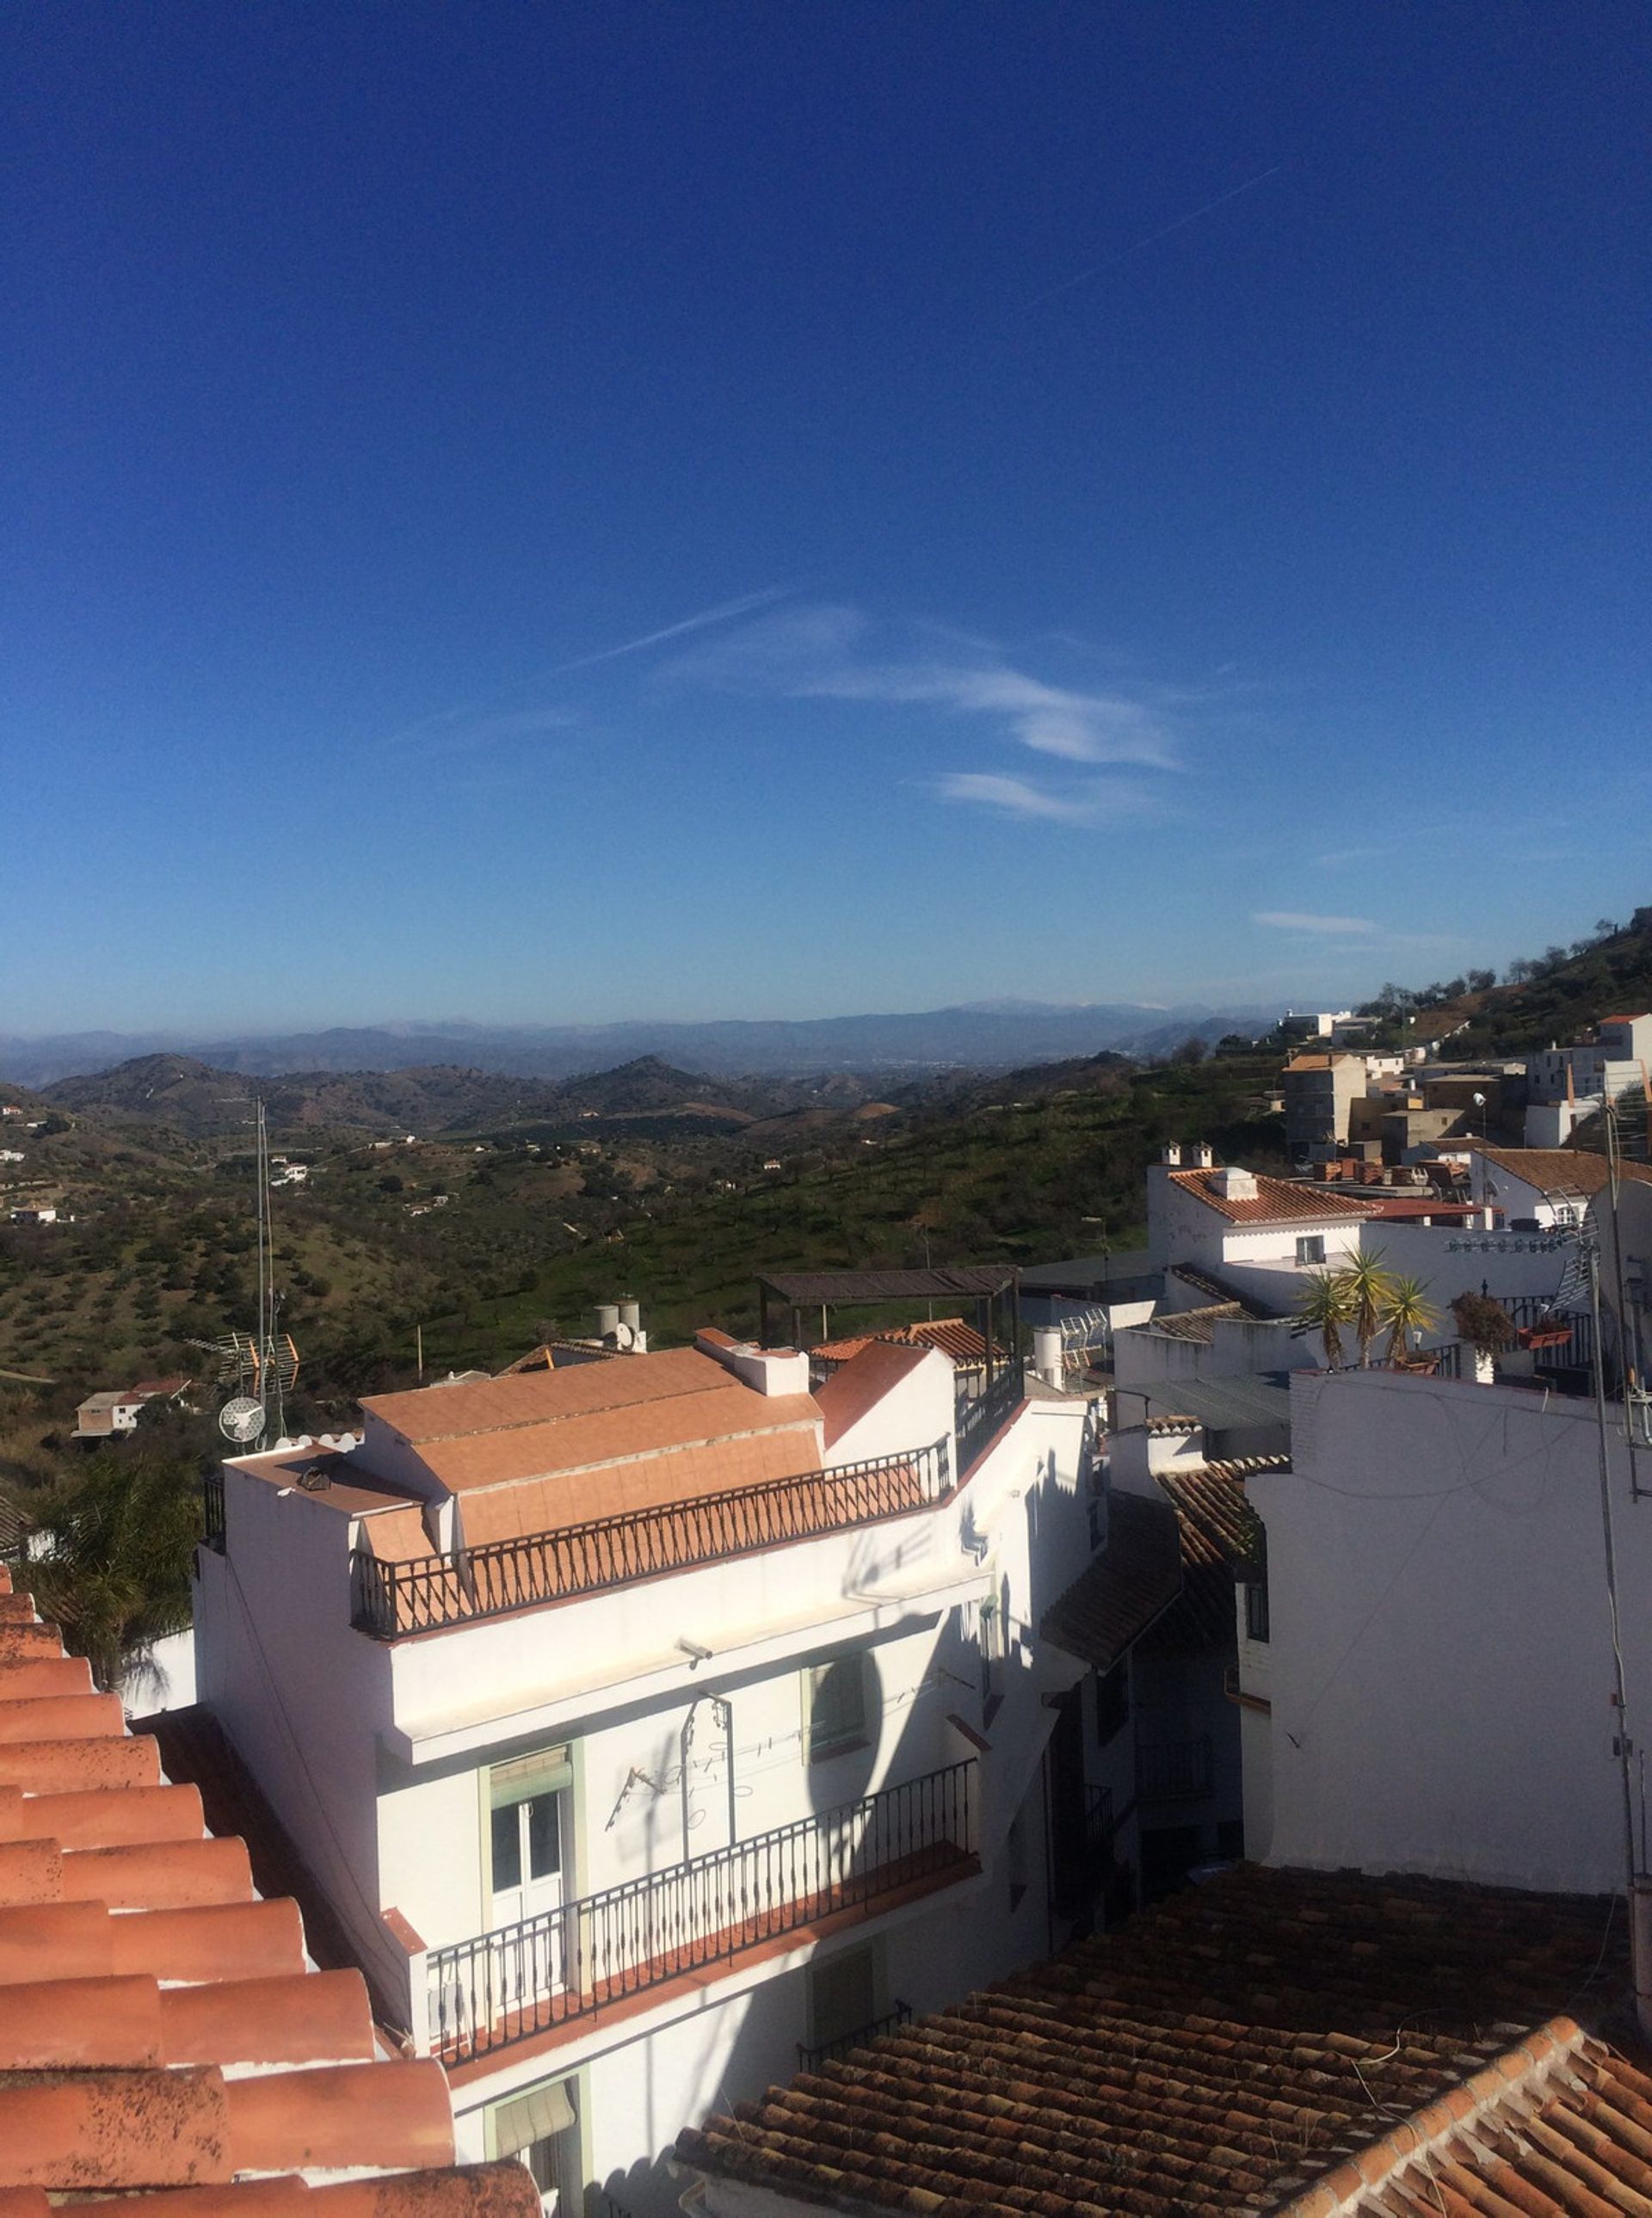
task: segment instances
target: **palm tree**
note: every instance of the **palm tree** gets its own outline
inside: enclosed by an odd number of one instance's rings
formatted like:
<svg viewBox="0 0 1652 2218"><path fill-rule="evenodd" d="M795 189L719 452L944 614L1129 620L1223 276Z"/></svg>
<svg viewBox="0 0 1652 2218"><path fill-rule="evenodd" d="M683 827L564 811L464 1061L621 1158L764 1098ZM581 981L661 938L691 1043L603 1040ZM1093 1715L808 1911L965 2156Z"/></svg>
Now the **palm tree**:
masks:
<svg viewBox="0 0 1652 2218"><path fill-rule="evenodd" d="M1383 1302L1382 1322L1391 1332L1389 1362L1397 1368L1408 1360L1409 1338L1432 1328L1438 1321L1438 1313L1426 1298L1426 1286L1414 1276L1401 1275L1392 1278Z"/></svg>
<svg viewBox="0 0 1652 2218"><path fill-rule="evenodd" d="M1342 1350L1340 1328L1353 1320L1349 1299L1340 1277L1327 1271L1309 1273L1307 1285L1296 1304L1293 1337L1319 1332L1327 1369L1335 1370L1341 1367Z"/></svg>
<svg viewBox="0 0 1652 2218"><path fill-rule="evenodd" d="M1383 1327L1385 1310L1394 1281L1382 1266L1382 1251L1358 1255L1335 1274L1345 1297L1360 1350L1360 1368L1369 1367L1370 1347Z"/></svg>
<svg viewBox="0 0 1652 2218"><path fill-rule="evenodd" d="M189 1462L135 1442L95 1455L77 1476L45 1498L34 1511L36 1534L26 1574L40 1614L60 1625L67 1652L87 1656L97 1686L113 1691L159 1639L186 1629L191 1621L190 1580L195 1546L201 1529L198 1483Z"/></svg>

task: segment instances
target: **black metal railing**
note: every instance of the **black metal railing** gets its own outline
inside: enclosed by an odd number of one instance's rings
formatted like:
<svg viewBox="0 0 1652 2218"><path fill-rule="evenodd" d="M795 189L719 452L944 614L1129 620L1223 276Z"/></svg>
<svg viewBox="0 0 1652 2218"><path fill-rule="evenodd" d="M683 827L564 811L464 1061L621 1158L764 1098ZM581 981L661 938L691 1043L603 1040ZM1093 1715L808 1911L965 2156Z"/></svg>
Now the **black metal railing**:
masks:
<svg viewBox="0 0 1652 2218"><path fill-rule="evenodd" d="M222 1469L206 1474L201 1482L202 1535L204 1545L220 1553L224 1552L226 1534L224 1481Z"/></svg>
<svg viewBox="0 0 1652 2218"><path fill-rule="evenodd" d="M761 1551L779 1542L846 1529L940 1502L953 1491L949 1444L944 1440L932 1447L795 1476L458 1552L399 1562L381 1560L362 1547L355 1554L352 1624L381 1639L441 1627L609 1589L638 1579Z"/></svg>
<svg viewBox="0 0 1652 2218"><path fill-rule="evenodd" d="M1214 1750L1211 1737L1207 1734L1187 1739L1154 1744L1138 1744L1135 1753L1137 1799L1144 1804L1207 1799L1212 1792L1214 1781Z"/></svg>
<svg viewBox="0 0 1652 2218"><path fill-rule="evenodd" d="M1587 1369L1594 1360L1593 1320L1587 1311L1558 1310L1539 1297L1518 1296L1501 1298L1500 1304L1518 1329L1534 1331L1550 1330L1568 1335L1563 1341L1532 1349L1534 1368L1554 1370Z"/></svg>
<svg viewBox="0 0 1652 2218"><path fill-rule="evenodd" d="M430 2040L432 2052L449 2060L489 2053L707 1967L733 1961L742 1953L835 1912L869 1904L920 1879L969 1868L974 1850L975 1763L972 1758L591 1896L428 1955Z"/></svg>
<svg viewBox="0 0 1652 2218"><path fill-rule="evenodd" d="M1085 1781L1077 1823L1064 1828L1057 1818L1054 1876L1055 1905L1059 1915L1075 1919L1085 1913L1111 1874L1116 1832L1111 1789Z"/></svg>
<svg viewBox="0 0 1652 2218"><path fill-rule="evenodd" d="M838 2059L909 2022L913 2014L910 2004L898 1999L890 2011L845 2035L816 2045L796 2043L799 2069L803 2072L814 2072L826 2062Z"/></svg>
<svg viewBox="0 0 1652 2218"><path fill-rule="evenodd" d="M955 1422L960 1477L971 1467L1006 1420L1025 1398L1020 1362L1012 1360L979 1396L958 1396L955 1406Z"/></svg>

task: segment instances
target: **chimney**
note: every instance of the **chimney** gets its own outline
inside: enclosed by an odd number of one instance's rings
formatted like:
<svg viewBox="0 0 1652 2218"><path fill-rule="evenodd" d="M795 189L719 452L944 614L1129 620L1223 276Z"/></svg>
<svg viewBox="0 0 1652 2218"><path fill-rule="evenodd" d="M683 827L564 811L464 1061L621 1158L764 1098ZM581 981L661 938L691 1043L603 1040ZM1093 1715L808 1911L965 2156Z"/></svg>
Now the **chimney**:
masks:
<svg viewBox="0 0 1652 2218"><path fill-rule="evenodd" d="M1179 1143L1171 1142L1164 1144L1161 1152L1161 1163L1169 1168L1179 1168L1181 1162L1181 1148Z"/></svg>
<svg viewBox="0 0 1652 2218"><path fill-rule="evenodd" d="M1216 1173L1212 1180L1212 1187L1216 1193L1228 1199L1253 1199L1259 1198L1256 1177L1250 1170L1235 1166L1228 1166Z"/></svg>
<svg viewBox="0 0 1652 2218"><path fill-rule="evenodd" d="M1214 1161L1213 1151L1210 1143L1197 1143L1191 1149L1191 1157L1193 1167L1201 1169L1211 1169Z"/></svg>
<svg viewBox="0 0 1652 2218"><path fill-rule="evenodd" d="M750 1342L736 1341L715 1329L702 1328L696 1333L695 1345L699 1352L712 1358L744 1384L767 1397L806 1395L810 1391L808 1355L791 1349L763 1349Z"/></svg>

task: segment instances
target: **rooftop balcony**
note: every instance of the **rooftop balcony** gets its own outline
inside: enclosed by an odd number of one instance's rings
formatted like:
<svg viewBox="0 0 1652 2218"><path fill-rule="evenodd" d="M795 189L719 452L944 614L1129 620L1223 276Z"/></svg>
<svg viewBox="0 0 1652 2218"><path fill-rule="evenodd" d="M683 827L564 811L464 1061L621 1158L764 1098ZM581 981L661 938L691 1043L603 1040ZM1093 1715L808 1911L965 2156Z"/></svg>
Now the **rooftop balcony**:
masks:
<svg viewBox="0 0 1652 2218"><path fill-rule="evenodd" d="M672 1984L697 1981L793 1936L803 1940L827 1922L873 1915L904 1898L950 1884L976 1871L976 1765L973 1758L885 1788L880 1792L452 1946L430 1950L424 1960L428 1984L424 2047L449 2066L459 2066L524 2041L579 2030L600 2015L665 1999Z"/></svg>
<svg viewBox="0 0 1652 2218"><path fill-rule="evenodd" d="M386 1641L600 1592L638 1580L753 1553L787 1541L845 1531L946 1501L954 1490L950 1441L943 1440L932 1447L777 1480L463 1551L399 1562L382 1560L359 1548L353 1560L353 1625Z"/></svg>

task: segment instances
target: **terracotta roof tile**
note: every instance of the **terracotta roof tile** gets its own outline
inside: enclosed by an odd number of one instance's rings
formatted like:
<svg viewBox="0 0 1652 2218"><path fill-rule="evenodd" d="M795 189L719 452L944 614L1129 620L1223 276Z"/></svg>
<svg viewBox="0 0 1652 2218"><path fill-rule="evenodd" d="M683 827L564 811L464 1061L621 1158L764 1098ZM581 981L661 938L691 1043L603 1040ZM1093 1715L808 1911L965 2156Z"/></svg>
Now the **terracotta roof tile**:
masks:
<svg viewBox="0 0 1652 2218"><path fill-rule="evenodd" d="M7 1660L0 1662L0 2218L46 2218L50 2199L131 2190L189 2190L196 2218L288 2210L297 2218L380 2218L416 2209L425 2218L538 2218L539 2196L518 2163L454 2170L451 2102L437 2063L378 2060L367 1992L358 1973L309 1971L299 1912L290 1899L254 1899L248 1851L239 1838L204 1834L200 1794L162 1780L158 1741L128 1735L117 1699L87 1691L85 1674L1 1572ZM379 2173L339 2190L308 2186L310 2171Z"/></svg>
<svg viewBox="0 0 1652 2218"><path fill-rule="evenodd" d="M1588 1199L1602 1190L1609 1181L1609 1165L1605 1155L1580 1149L1538 1149L1497 1148L1477 1144L1472 1150L1543 1193L1561 1196L1575 1194ZM1652 1166L1625 1161L1620 1163L1621 1176L1634 1180L1652 1182Z"/></svg>
<svg viewBox="0 0 1652 2218"><path fill-rule="evenodd" d="M465 1542L472 1546L540 1533L638 1511L668 1509L737 1489L817 1471L821 1464L819 1436L813 1421L805 1425L693 1446L667 1453L510 1485L473 1489L461 1496Z"/></svg>
<svg viewBox="0 0 1652 2218"><path fill-rule="evenodd" d="M818 1344L808 1351L813 1360L825 1364L845 1363L876 1340L913 1347L937 1348L958 1366L968 1369L983 1368L986 1358L986 1343L979 1329L958 1316L948 1318L924 1320L885 1329ZM994 1361L1006 1360L1004 1350L994 1346Z"/></svg>
<svg viewBox="0 0 1652 2218"><path fill-rule="evenodd" d="M720 1374L723 1383L704 1392L505 1430L486 1431L420 1445L420 1460L454 1492L607 1466L687 1448L789 1429L813 1439L822 1413L810 1396L766 1397Z"/></svg>
<svg viewBox="0 0 1652 2218"><path fill-rule="evenodd" d="M1275 1454L1161 1469L1153 1476L1174 1508L1179 1520L1183 1578L1182 1595L1152 1634L1154 1644L1168 1649L1233 1649L1236 1639L1234 1584L1236 1571L1247 1563L1259 1562L1264 1544L1260 1525L1248 1502L1244 1482L1252 1473L1290 1468L1290 1456Z"/></svg>
<svg viewBox="0 0 1652 2218"><path fill-rule="evenodd" d="M721 1364L693 1349L675 1350L517 1374L460 1385L430 1387L365 1398L362 1409L416 1445L473 1433L556 1421L597 1412L619 1409L730 1385L731 1375Z"/></svg>
<svg viewBox="0 0 1652 2218"><path fill-rule="evenodd" d="M1267 2211L1319 2183L1365 2189L1389 2168L1386 2125L1454 2097L1493 2066L1512 2085L1556 2044L1545 2029L1557 2006L1622 1991L1622 1950L1611 1946L1607 1905L1392 1876L1381 1879L1246 1867L1145 1911L1117 1930L893 2034L678 2137L678 2156L693 2167L827 2207L933 2214L1030 2213L1030 2218L1194 2218ZM1543 2207L1510 2195L1514 2209L1588 2209L1583 2169L1571 2157L1568 2192ZM1296 2218L1332 2218L1335 2198L1302 2202ZM1525 2060L1508 2057L1511 2035L1526 2038ZM1420 2191L1413 2218L1441 2206Z"/></svg>
<svg viewBox="0 0 1652 2218"><path fill-rule="evenodd" d="M1087 1567L1044 1613L1040 1636L1103 1670L1110 1668L1175 1601L1183 1585L1178 1518L1169 1503L1116 1490L1109 1496L1107 1542Z"/></svg>
<svg viewBox="0 0 1652 2218"><path fill-rule="evenodd" d="M1232 1221L1240 1224L1318 1222L1362 1217L1367 1213L1365 1205L1317 1187L1310 1189L1259 1174L1253 1174L1257 1191L1254 1197L1228 1197L1214 1184L1219 1174L1214 1170L1193 1169L1168 1172L1170 1180Z"/></svg>

